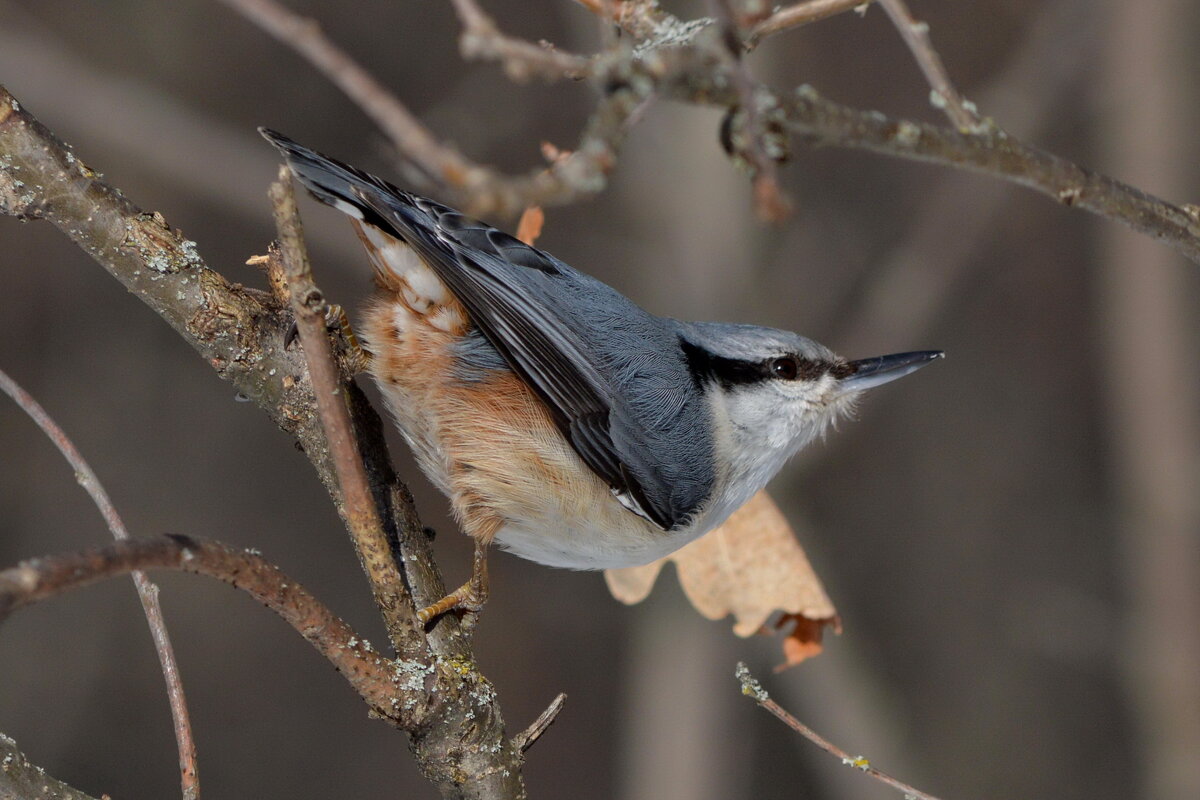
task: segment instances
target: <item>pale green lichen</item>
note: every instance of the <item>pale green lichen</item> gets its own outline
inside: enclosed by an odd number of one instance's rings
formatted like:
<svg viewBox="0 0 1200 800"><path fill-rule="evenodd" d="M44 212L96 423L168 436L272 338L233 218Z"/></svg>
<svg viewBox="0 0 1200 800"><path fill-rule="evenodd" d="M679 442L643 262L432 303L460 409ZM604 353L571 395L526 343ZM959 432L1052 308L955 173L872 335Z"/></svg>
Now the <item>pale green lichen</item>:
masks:
<svg viewBox="0 0 1200 800"><path fill-rule="evenodd" d="M851 758L847 757L842 759L842 764L864 771L868 771L871 767L869 760L865 757L860 755Z"/></svg>
<svg viewBox="0 0 1200 800"><path fill-rule="evenodd" d="M432 664L428 665L415 661L410 661L399 659L392 663L392 678L393 682L399 690L407 692L421 692L424 688L426 676L433 674L434 668ZM406 702L406 708L412 704ZM367 646L365 640L363 646Z"/></svg>
<svg viewBox="0 0 1200 800"><path fill-rule="evenodd" d="M812 85L805 83L797 87L794 91L795 95L802 100L809 102L817 102L820 98L820 94Z"/></svg>
<svg viewBox="0 0 1200 800"><path fill-rule="evenodd" d="M639 58L661 47L676 47L685 45L691 42L700 31L714 24L715 20L710 17L700 17L690 20L685 20L674 19L657 25L652 36L635 47L633 53L634 57Z"/></svg>
<svg viewBox="0 0 1200 800"><path fill-rule="evenodd" d="M735 677L740 681L742 694L753 698L760 703L766 702L769 698L768 694L758 681L754 678L746 664L743 662L738 662L735 671Z"/></svg>
<svg viewBox="0 0 1200 800"><path fill-rule="evenodd" d="M920 127L916 124L906 120L902 120L897 123L896 131L892 139L898 144L905 147L914 147L919 143L921 132Z"/></svg>

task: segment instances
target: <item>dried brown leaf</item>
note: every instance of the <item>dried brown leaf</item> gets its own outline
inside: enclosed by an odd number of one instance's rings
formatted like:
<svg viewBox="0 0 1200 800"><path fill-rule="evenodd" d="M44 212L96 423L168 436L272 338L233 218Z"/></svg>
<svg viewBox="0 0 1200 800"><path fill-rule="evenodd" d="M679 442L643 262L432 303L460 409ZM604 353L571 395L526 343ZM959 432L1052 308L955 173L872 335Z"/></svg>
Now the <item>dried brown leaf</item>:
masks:
<svg viewBox="0 0 1200 800"><path fill-rule="evenodd" d="M773 632L791 627L783 644L786 663L781 668L793 665L820 652L822 632L827 625L840 633L840 619L783 514L765 492L760 492L717 529L667 557L643 566L607 571L604 577L615 598L630 605L642 601L649 593L664 563L674 560L682 589L696 610L711 620L734 614L734 633L743 637L759 632Z"/></svg>
<svg viewBox="0 0 1200 800"><path fill-rule="evenodd" d="M528 245L532 246L540 235L544 224L545 216L541 207L534 205L526 208L519 221L517 229L516 238Z"/></svg>

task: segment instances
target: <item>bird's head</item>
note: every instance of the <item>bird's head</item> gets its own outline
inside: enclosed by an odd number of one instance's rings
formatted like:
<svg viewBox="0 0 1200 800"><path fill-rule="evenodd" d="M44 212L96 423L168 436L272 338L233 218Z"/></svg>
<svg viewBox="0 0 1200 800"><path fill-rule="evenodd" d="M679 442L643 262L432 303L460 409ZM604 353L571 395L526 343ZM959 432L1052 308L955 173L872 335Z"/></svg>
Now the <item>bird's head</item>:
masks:
<svg viewBox="0 0 1200 800"><path fill-rule="evenodd" d="M909 352L850 361L841 358L823 345L793 333L757 326L716 323L696 323L689 326L683 340L684 355L698 386L710 397L720 457L734 465L736 473L752 472L754 481L766 483L790 456L824 431L831 422L850 411L863 391L900 378L943 356L941 351Z"/></svg>

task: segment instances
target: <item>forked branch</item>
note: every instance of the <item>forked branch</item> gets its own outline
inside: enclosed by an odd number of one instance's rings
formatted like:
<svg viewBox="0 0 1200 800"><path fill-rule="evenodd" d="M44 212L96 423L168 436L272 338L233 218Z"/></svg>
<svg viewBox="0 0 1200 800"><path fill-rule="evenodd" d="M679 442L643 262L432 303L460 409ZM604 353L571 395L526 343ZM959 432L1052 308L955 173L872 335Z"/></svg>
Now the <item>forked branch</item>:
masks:
<svg viewBox="0 0 1200 800"><path fill-rule="evenodd" d="M233 285L205 265L195 246L157 214L145 213L103 181L0 87L0 213L52 222L175 328L216 370L295 438L314 465L340 511L345 510L330 447L318 422L308 369L297 351L283 347L291 316L275 295ZM511 798L523 795L520 752L506 736L496 694L474 665L468 639L459 635L456 619L447 618L427 632L389 626L389 632L410 630L419 640L400 634L392 645L399 654L420 652L421 658L390 660L375 654L361 687L381 714L406 727L419 768L448 797ZM417 603L427 604L445 593L424 532L408 494L391 467L379 419L352 382L338 388L348 406L378 514L405 572L395 588L409 587ZM98 555L71 556L84 576L97 576L95 559L104 571L160 566L184 569L195 561L195 546L151 540L159 545L125 544ZM331 628L332 634L305 625L302 632L331 655L339 645L358 639L347 629ZM30 588L22 583L38 576L38 564L28 564L9 576L10 602L28 602ZM380 669L405 685L379 687ZM134 557L127 549L159 547L147 557ZM41 564L65 581L58 561ZM413 601L405 598L394 607L411 610ZM399 714L392 699L408 708ZM49 586L38 577L33 588Z"/></svg>
<svg viewBox="0 0 1200 800"><path fill-rule="evenodd" d="M235 549L215 541L175 535L124 540L102 547L30 560L0 572L0 622L18 608L112 577L136 570L169 569L212 577L239 588L278 614L337 668L360 696L379 714L406 728L420 722L412 707L396 701L397 679L376 650L301 586L256 553Z"/></svg>
<svg viewBox="0 0 1200 800"><path fill-rule="evenodd" d="M711 35L714 19L681 20L648 0L576 0L581 5L624 29L637 43L623 54L613 53L593 69L594 80L607 89L574 155L532 175L507 177L474 164L471 173L486 177L470 187L460 181L443 185L450 199L476 213L516 213L529 206L568 202L603 188L604 177L616 164L616 152L637 109L652 96L721 108L732 114L753 96L756 110L755 127L777 125L807 143L867 150L885 155L974 171L1036 190L1065 205L1078 207L1124 224L1169 246L1200 264L1200 206L1174 204L1020 141L987 117L980 119L951 85L923 26L897 1L888 7L955 125L952 129L838 105L805 84L793 90L779 90L754 80L748 86L738 64L725 57L723 37ZM510 73L522 58L529 58L529 74L545 74L547 63L541 48L528 42L523 49L496 28L468 20L469 55L502 59ZM749 30L747 42L754 44L764 36L863 5L835 0L813 0L778 11ZM429 132L423 129L422 136L392 138L399 151L418 164ZM732 135L755 141L746 115L734 116ZM234 5L267 3L278 7L274 0L222 0ZM305 50L295 40L284 40L303 55ZM478 8L471 0L460 1L460 8ZM388 103L403 105L390 94Z"/></svg>

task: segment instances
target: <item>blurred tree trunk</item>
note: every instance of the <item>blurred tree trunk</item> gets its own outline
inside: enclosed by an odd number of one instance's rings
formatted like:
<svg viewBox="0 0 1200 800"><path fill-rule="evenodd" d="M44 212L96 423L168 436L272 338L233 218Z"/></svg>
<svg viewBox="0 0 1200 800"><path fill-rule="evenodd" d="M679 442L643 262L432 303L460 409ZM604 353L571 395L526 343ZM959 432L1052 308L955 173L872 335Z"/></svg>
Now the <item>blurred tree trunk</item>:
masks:
<svg viewBox="0 0 1200 800"><path fill-rule="evenodd" d="M658 578L665 586L656 591L671 597L656 596L634 619L625 669L629 689L623 721L619 798L718 800L747 796L749 741L731 741L724 733L738 727L732 715L746 712L732 682L734 664L742 648L729 635L727 623L706 623L681 598L672 568ZM739 283L749 273L749 248L756 230L750 208L747 183L718 153L716 114L657 103L623 154L623 168L655 176L652 181L624 185L629 195L621 200L638 224L638 238L648 243L629 282L631 296L646 298L649 308L673 308L686 318L719 318L725 296L743 290Z"/></svg>
<svg viewBox="0 0 1200 800"><path fill-rule="evenodd" d="M1200 380L1197 376L1195 268L1153 241L1113 226L1105 226L1098 316L1100 360L1106 367L1111 437L1110 477L1115 488L1113 509L1129 597L1128 622L1121 648L1126 689L1138 730L1143 774L1141 796L1150 800L1200 798L1200 680L1195 668L1200 661L1200 492L1195 480L1200 463ZM1195 161L1194 139L1181 133L1193 129L1180 111L1196 87L1194 78L1175 69L1190 4L1171 0L1111 3L1107 85L1098 89L1105 104L1099 111L1107 119L1104 170L1166 196L1188 196L1185 166Z"/></svg>

